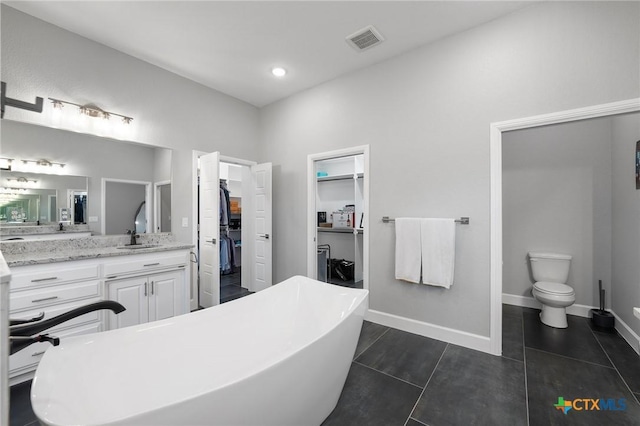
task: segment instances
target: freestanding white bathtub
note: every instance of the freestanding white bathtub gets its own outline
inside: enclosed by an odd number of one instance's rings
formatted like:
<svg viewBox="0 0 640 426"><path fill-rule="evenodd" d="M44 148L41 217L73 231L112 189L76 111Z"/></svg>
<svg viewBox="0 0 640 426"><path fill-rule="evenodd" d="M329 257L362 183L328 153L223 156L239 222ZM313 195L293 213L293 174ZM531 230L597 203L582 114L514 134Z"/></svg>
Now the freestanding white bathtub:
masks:
<svg viewBox="0 0 640 426"><path fill-rule="evenodd" d="M211 308L164 320L101 333L64 339L59 346L48 349L38 367L31 392L33 410L41 422L48 425L278 425L319 425L333 410L341 393L355 350L368 300L368 291L336 286L297 276L256 294Z"/></svg>

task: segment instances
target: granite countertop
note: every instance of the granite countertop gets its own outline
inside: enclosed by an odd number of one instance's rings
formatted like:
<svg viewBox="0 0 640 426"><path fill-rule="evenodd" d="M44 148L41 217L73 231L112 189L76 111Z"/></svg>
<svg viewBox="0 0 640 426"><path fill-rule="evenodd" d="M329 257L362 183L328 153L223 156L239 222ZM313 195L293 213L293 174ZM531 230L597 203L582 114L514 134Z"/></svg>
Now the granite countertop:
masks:
<svg viewBox="0 0 640 426"><path fill-rule="evenodd" d="M9 267L42 264L117 256L124 256L194 248L192 244L176 242L170 233L160 233L156 234L141 234L138 243L142 245L147 245L151 247L132 249L118 248L130 243L130 237L125 235L121 236L97 236L78 238L73 238L65 240L7 241L0 242L0 247L5 260Z"/></svg>
<svg viewBox="0 0 640 426"><path fill-rule="evenodd" d="M90 232L90 229L88 225L63 225L63 230L60 232L58 224L47 224L45 225L4 225L0 226L0 236L13 236L36 235L61 234L83 233Z"/></svg>

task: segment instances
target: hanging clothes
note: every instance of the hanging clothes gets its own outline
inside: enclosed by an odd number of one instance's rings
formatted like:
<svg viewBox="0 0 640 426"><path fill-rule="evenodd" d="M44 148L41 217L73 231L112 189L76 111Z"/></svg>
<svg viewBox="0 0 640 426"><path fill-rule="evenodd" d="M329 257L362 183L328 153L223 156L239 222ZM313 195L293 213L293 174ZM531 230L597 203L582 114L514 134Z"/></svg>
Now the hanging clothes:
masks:
<svg viewBox="0 0 640 426"><path fill-rule="evenodd" d="M225 234L220 234L220 273L224 275L225 274L230 274L235 272L236 265L235 252L235 242L229 236Z"/></svg>
<svg viewBox="0 0 640 426"><path fill-rule="evenodd" d="M228 228L231 216L229 191L226 185L226 181L222 180L220 182L220 226L221 230L220 237L220 274L227 274L234 273L236 264L235 257L235 242L228 236Z"/></svg>
<svg viewBox="0 0 640 426"><path fill-rule="evenodd" d="M224 190L221 185L220 190L219 212L220 224L222 226L228 225L229 221L229 217L227 207L226 207L228 198L225 194Z"/></svg>

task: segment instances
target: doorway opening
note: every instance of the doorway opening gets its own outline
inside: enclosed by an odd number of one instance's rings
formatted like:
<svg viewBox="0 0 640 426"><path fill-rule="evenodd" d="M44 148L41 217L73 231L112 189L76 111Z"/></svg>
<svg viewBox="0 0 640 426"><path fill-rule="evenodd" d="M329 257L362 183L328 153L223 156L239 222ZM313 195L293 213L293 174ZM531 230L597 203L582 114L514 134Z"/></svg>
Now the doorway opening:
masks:
<svg viewBox="0 0 640 426"><path fill-rule="evenodd" d="M502 175L503 171L502 154L503 132L589 119L629 113L640 111L640 98L618 102L530 117L494 123L490 124L491 200L491 270L490 275L491 283L490 308L491 312L490 331L490 353L500 356L502 352L502 314L503 270L503 201L502 196L503 184Z"/></svg>
<svg viewBox="0 0 640 426"><path fill-rule="evenodd" d="M150 202L151 196L151 182L102 178L102 235L126 234L129 230L135 230L139 233L148 233L152 231Z"/></svg>
<svg viewBox="0 0 640 426"><path fill-rule="evenodd" d="M154 191L155 195L154 200L154 214L155 232L171 232L171 181L154 182Z"/></svg>
<svg viewBox="0 0 640 426"><path fill-rule="evenodd" d="M246 296L269 287L272 283L271 182L271 163L258 164L251 161L222 156L217 152L208 154L194 151L194 167L197 172L197 178L194 184L194 221L197 225L194 240L199 258L193 275L198 277L193 293L197 295L197 302L192 301L192 309L205 308Z"/></svg>
<svg viewBox="0 0 640 426"><path fill-rule="evenodd" d="M221 203L220 216L220 252L221 256L220 271L220 304L254 293L248 289L248 276L243 281L242 270L242 233L243 213L242 209L243 189L247 192L247 186L251 177L250 166L220 161L219 175Z"/></svg>
<svg viewBox="0 0 640 426"><path fill-rule="evenodd" d="M369 251L368 215L369 195L369 146L357 147L311 155L308 156L308 234L307 273L310 278L341 286L368 289Z"/></svg>

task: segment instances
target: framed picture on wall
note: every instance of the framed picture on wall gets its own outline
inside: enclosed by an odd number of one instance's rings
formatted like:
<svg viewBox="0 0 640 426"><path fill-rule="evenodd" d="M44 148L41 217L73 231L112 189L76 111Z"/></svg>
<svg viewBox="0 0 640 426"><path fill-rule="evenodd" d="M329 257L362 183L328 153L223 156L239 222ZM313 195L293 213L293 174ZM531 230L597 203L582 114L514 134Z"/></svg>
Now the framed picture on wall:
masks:
<svg viewBox="0 0 640 426"><path fill-rule="evenodd" d="M640 191L640 142L639 140L636 144L635 165L635 171L636 189Z"/></svg>

